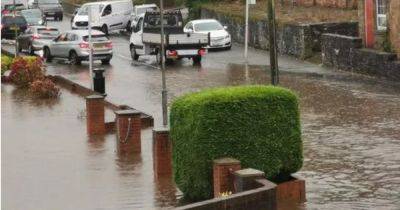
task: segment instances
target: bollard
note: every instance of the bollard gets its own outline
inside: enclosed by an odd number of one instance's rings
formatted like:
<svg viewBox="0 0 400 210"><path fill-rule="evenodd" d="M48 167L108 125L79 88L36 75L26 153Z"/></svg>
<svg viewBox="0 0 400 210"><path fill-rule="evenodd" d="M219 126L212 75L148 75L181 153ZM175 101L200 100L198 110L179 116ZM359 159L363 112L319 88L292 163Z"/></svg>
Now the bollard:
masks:
<svg viewBox="0 0 400 210"><path fill-rule="evenodd" d="M156 128L154 129L153 130L153 166L154 174L155 178L159 178L162 176L166 177L172 175L172 144L169 138L169 129L167 128Z"/></svg>
<svg viewBox="0 0 400 210"><path fill-rule="evenodd" d="M116 117L116 122L117 144L120 150L130 151L141 152L141 112L131 109L126 110L121 110L115 111Z"/></svg>
<svg viewBox="0 0 400 210"><path fill-rule="evenodd" d="M105 82L104 71L106 71L102 68L96 68L92 71L94 72L93 79L93 85L94 91L95 91L103 95L107 95L105 93Z"/></svg>
<svg viewBox="0 0 400 210"><path fill-rule="evenodd" d="M234 172L234 184L236 192L241 192L253 189L257 187L256 184L255 180L257 179L261 179L265 178L264 175L265 175L264 172L255 169L249 168L246 169L238 170Z"/></svg>
<svg viewBox="0 0 400 210"><path fill-rule="evenodd" d="M104 112L104 97L99 95L91 95L86 97L86 102L87 122L87 133L90 135L96 135L103 134L105 133Z"/></svg>
<svg viewBox="0 0 400 210"><path fill-rule="evenodd" d="M214 197L221 197L221 194L229 192L234 193L234 189L233 180L232 174L233 172L241 169L241 166L240 161L232 158L222 158L213 161L213 181L214 193Z"/></svg>

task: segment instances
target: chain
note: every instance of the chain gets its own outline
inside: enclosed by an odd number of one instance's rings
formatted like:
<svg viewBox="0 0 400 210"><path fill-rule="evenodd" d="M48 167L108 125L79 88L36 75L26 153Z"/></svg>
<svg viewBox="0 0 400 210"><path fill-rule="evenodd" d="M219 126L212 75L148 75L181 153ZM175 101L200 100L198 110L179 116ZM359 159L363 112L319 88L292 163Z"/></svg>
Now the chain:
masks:
<svg viewBox="0 0 400 210"><path fill-rule="evenodd" d="M128 118L128 126L126 135L124 140L119 142L122 142L120 143L126 144L130 136L131 124L131 118ZM119 130L117 131L119 132ZM117 133L119 134L121 133Z"/></svg>

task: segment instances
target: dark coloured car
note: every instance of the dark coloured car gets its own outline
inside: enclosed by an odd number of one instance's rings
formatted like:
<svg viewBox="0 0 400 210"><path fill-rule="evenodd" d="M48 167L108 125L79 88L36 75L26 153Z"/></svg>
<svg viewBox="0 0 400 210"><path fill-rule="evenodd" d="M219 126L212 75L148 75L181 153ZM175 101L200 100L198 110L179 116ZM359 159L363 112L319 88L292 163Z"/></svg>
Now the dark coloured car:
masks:
<svg viewBox="0 0 400 210"><path fill-rule="evenodd" d="M31 26L23 33L17 37L18 47L18 51L27 50L29 54L34 54L34 51L42 50L43 46L54 39L59 36L60 33L58 29L53 27L39 26Z"/></svg>
<svg viewBox="0 0 400 210"><path fill-rule="evenodd" d="M30 9L26 10L22 10L21 12L21 15L25 18L29 26L38 25L45 25L46 21L46 19L41 10L39 9Z"/></svg>
<svg viewBox="0 0 400 210"><path fill-rule="evenodd" d="M10 15L15 13L16 14L20 14L18 13L22 10L28 9L24 6L26 5L20 4L6 4L8 5L4 5L4 9L2 9L1 14L4 15Z"/></svg>
<svg viewBox="0 0 400 210"><path fill-rule="evenodd" d="M24 17L20 15L6 15L2 17L1 22L1 37L7 39L13 39L16 37L16 33L18 35L25 31L26 30L28 26L26 21Z"/></svg>
<svg viewBox="0 0 400 210"><path fill-rule="evenodd" d="M59 1L60 0L34 0L33 5L34 8L39 8L43 13L46 17L54 17L55 20L59 20L62 21L63 17L63 10L62 6Z"/></svg>

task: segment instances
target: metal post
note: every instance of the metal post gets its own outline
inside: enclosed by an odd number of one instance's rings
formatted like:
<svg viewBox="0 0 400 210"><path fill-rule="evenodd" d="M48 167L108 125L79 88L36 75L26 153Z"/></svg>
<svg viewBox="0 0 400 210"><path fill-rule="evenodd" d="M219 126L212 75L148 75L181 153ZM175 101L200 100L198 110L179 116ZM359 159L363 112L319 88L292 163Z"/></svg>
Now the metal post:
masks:
<svg viewBox="0 0 400 210"><path fill-rule="evenodd" d="M271 81L272 85L278 85L279 83L279 73L278 64L277 53L276 32L275 9L274 0L268 0L268 5L267 3L268 11L268 22L269 34L270 56L271 76Z"/></svg>
<svg viewBox="0 0 400 210"><path fill-rule="evenodd" d="M163 126L166 127L168 123L168 113L167 100L167 96L165 68L165 53L164 36L165 38L164 31L164 13L163 15L164 9L163 0L160 0L160 8L161 36L161 50L160 55L162 78L162 112L163 122Z"/></svg>
<svg viewBox="0 0 400 210"><path fill-rule="evenodd" d="M92 8L90 5L88 8L88 30L89 36L88 34L89 50L89 63L90 81L91 89L95 88L94 87L93 80L93 61L92 56L93 52L92 41Z"/></svg>
<svg viewBox="0 0 400 210"><path fill-rule="evenodd" d="M249 21L249 0L246 0L246 4L245 21L245 46L244 53L245 61L247 64L248 60L248 41L249 31L248 27Z"/></svg>
<svg viewBox="0 0 400 210"><path fill-rule="evenodd" d="M15 57L18 57L19 53L18 41L17 36L18 38L18 28L19 28L15 23L14 28L14 30L15 34L14 32L15 38Z"/></svg>

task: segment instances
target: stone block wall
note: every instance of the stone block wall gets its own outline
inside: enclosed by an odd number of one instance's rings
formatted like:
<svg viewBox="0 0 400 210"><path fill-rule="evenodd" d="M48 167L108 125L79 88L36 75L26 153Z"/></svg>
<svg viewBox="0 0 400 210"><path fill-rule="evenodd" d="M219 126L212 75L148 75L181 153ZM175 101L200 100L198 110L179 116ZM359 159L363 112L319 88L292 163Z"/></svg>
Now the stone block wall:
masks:
<svg viewBox="0 0 400 210"><path fill-rule="evenodd" d="M326 7L339 8L343 8L353 9L357 8L357 0L298 0L296 1L297 5L308 6L317 6Z"/></svg>
<svg viewBox="0 0 400 210"><path fill-rule="evenodd" d="M277 37L278 51L280 54L289 55L299 58L304 59L311 57L316 53L320 53L321 43L321 35L324 33L334 33L352 36L358 36L358 22L345 22L343 23L327 23L305 24L289 24L279 27L277 31ZM219 20L223 25L227 26L233 40L239 43L244 43L245 27L243 21L205 9L201 9L201 18L211 18ZM260 21L249 21L249 45L259 49L269 50L269 38L268 34L269 32L267 19Z"/></svg>
<svg viewBox="0 0 400 210"><path fill-rule="evenodd" d="M400 81L400 60L398 60L397 55L393 53L382 52L376 50L363 48L362 39L357 37L352 37L333 34L322 34L322 60L324 65L328 66L332 66L339 69L354 72L376 76L386 78L395 81Z"/></svg>

